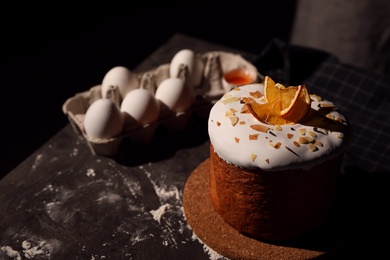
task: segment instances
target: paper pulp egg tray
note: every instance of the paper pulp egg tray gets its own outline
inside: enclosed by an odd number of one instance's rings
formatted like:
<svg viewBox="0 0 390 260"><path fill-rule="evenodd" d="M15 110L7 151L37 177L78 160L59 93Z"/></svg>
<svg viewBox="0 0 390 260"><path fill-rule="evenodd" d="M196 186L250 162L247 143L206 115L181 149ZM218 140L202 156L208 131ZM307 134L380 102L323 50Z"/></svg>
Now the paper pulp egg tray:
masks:
<svg viewBox="0 0 390 260"><path fill-rule="evenodd" d="M255 76L252 83L259 82L262 78L255 66L238 54L221 51L213 51L204 53L195 53L196 57L202 62L201 81L198 86L194 86L195 101L189 109L177 113L173 113L166 108L161 109L158 118L155 122L144 125L124 125L121 135L106 139L99 139L88 136L84 127L84 120L86 112L92 103L97 100L103 98L101 89L102 85L96 85L83 92L77 93L72 97L68 98L62 106L63 113L67 116L72 127L77 136L81 136L86 142L93 154L111 157L117 155L121 147L120 145L123 140L140 144L153 142L157 127L164 127L173 131L180 131L185 128L190 118L195 112L197 116L207 117L211 106L227 92L234 85L226 85L226 81L224 75L230 71L240 68L247 70ZM146 87L154 93L162 81L170 77L169 69L172 63L163 64L148 71L134 73L140 82L147 80L149 85Z"/></svg>

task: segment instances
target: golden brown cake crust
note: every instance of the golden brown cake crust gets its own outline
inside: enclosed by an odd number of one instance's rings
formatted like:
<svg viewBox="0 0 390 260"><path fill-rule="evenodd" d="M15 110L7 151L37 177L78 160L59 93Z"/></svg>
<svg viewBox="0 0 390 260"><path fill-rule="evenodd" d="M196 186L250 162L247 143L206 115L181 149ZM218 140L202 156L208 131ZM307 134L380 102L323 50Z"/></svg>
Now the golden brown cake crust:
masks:
<svg viewBox="0 0 390 260"><path fill-rule="evenodd" d="M215 153L212 144L210 144L210 181L209 185L210 199L214 208L226 222L241 233L245 235L267 241L280 241L289 240L301 237L315 230L325 221L335 196L337 182L341 161L341 156L318 165L309 170L264 171L259 168L255 171L239 168L224 161Z"/></svg>

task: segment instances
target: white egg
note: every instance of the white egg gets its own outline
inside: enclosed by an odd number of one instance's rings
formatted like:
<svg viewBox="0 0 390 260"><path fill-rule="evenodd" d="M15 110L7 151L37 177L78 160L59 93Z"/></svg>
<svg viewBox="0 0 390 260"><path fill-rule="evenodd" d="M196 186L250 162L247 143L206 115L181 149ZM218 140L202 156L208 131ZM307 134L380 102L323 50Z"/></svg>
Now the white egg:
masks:
<svg viewBox="0 0 390 260"><path fill-rule="evenodd" d="M164 103L167 107L173 111L177 112L181 112L186 110L192 106L195 100L194 92L192 88L187 85L184 79L178 78L167 78L161 82L157 89L154 97Z"/></svg>
<svg viewBox="0 0 390 260"><path fill-rule="evenodd" d="M204 64L202 60L197 56L195 52L189 49L182 49L174 55L170 63L169 70L169 76L175 78L179 76L180 70L181 65L187 66L188 70L188 81L191 87L195 87L201 84L203 73L204 68Z"/></svg>
<svg viewBox="0 0 390 260"><path fill-rule="evenodd" d="M141 124L149 124L155 122L158 118L160 110L160 106L159 103L150 91L146 89L134 89L127 93L121 104L121 111L126 113L134 119Z"/></svg>
<svg viewBox="0 0 390 260"><path fill-rule="evenodd" d="M86 133L89 137L103 139L107 139L118 136L122 133L124 118L118 106L110 99L104 99L99 99L93 102L89 107L86 112L84 119L84 128Z"/></svg>
<svg viewBox="0 0 390 260"><path fill-rule="evenodd" d="M109 70L105 75L102 81L101 88L102 97L105 98L108 90L112 87L117 87L123 99L127 93L132 90L138 88L139 84L139 81L135 73L131 71L127 68L123 66L116 66Z"/></svg>

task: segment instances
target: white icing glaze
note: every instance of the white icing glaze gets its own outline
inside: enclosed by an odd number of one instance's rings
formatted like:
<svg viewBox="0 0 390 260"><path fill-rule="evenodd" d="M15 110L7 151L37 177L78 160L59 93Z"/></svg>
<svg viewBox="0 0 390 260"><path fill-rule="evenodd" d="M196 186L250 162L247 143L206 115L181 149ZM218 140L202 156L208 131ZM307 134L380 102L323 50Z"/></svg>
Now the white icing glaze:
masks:
<svg viewBox="0 0 390 260"><path fill-rule="evenodd" d="M324 122L323 116L311 117L310 123L306 121L302 123L277 126L265 124L256 119L251 113L241 113L244 103L239 101L241 97L251 97L250 92L258 91L263 94L263 83L256 83L247 85L234 89L227 93L213 105L209 115L208 128L210 140L216 153L227 162L240 167L249 168L253 168L257 167L266 170L279 170L297 168L302 168L307 169L323 161L337 156L344 151L350 132L350 128L347 123L346 118L334 107L330 109L325 108L320 110L320 106L333 106L332 102L324 100L317 96L311 95L312 102L311 105L312 111L318 111L312 114L317 114L326 110L327 116L334 116L334 119L325 119L333 123L319 126L320 125L312 123L314 119ZM294 142L298 142L299 137L307 137L312 139L311 144L302 144L298 147ZM265 133L251 128L250 125L259 125L270 128ZM239 121L234 126L229 116L238 117ZM252 140L248 137L251 135L258 135L256 140ZM259 103L263 102L261 97L254 99ZM228 110L235 111L234 115ZM301 129L305 129L305 135ZM313 137L309 134L316 135Z"/></svg>

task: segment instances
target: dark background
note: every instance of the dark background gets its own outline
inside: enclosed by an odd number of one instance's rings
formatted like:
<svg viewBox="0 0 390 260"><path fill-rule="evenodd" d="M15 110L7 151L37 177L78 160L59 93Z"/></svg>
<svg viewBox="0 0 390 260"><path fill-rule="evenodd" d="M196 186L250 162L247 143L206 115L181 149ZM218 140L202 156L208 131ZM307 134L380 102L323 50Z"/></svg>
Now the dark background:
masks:
<svg viewBox="0 0 390 260"><path fill-rule="evenodd" d="M167 1L163 4L154 4L144 1L140 4L127 3L122 5L111 2L100 5L79 6L56 2L55 6L19 3L3 8L0 17L1 40L0 65L1 153L0 178L9 172L66 125L68 121L62 110L62 104L70 97L100 83L105 73L114 66L123 65L132 69L177 32L245 51L258 54L272 38L279 38L285 41L289 40L295 9L295 1L273 0L275 1L260 1L255 5L241 1L230 4L224 2L218 5L205 1L188 1L184 4L174 1Z"/></svg>
<svg viewBox="0 0 390 260"><path fill-rule="evenodd" d="M212 3L208 0L181 2L177 1L166 1L162 4L156 4L149 1L138 3L127 2L120 4L111 1L99 5L96 1L89 5L81 5L57 2L40 6L34 1L29 4L23 3L8 3L0 9L0 147L0 179L13 169L67 124L68 120L62 111L62 105L70 97L100 83L107 71L114 66L121 65L133 69L176 33L181 33L236 49L259 54L273 37L290 42L298 0L256 1L256 5L244 1ZM387 196L381 196L388 193L385 187L388 178L380 178L374 175L369 179L359 178L366 175L359 175L347 184L352 190L351 194L358 194L356 205L364 205L364 212L360 218L368 224L361 229L360 237L368 237L368 240L361 241L356 245L362 245L362 251L370 251L370 246L376 244L380 234L387 230L380 225L389 221L384 213ZM343 17L344 11L350 7L353 0L334 0L321 2L331 7L324 13L328 14L337 9L336 18ZM312 27L317 31L310 34L317 36L318 30L327 37L330 31L342 38L348 38L337 30L339 23L336 19L332 26ZM383 51L369 50L379 55L381 60L387 60L387 72L390 76L390 47L389 43ZM369 17L357 12L357 17L362 25L375 16L380 17L376 9ZM345 45L335 39L334 44L343 47L364 40L364 37L356 39L352 37ZM388 0L365 0L358 3L385 3L389 7ZM379 19L384 29L390 28L384 19ZM388 17L387 9L380 6L379 10ZM383 251L387 247L374 246L379 251ZM320 12L312 12L310 16L316 16ZM377 36L371 40L378 43ZM353 25L357 21L352 21L349 25ZM360 32L358 28L351 32ZM381 56L384 50L387 56Z"/></svg>

